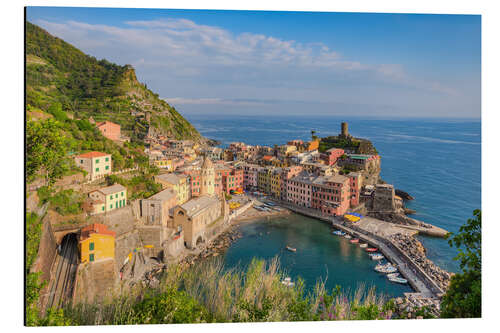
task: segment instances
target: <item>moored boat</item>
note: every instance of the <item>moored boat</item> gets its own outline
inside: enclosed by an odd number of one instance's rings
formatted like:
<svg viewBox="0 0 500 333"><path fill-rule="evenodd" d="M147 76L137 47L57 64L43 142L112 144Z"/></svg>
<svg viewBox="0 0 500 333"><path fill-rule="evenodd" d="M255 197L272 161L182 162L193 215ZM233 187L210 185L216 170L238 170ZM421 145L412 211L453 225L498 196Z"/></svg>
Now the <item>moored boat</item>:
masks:
<svg viewBox="0 0 500 333"><path fill-rule="evenodd" d="M347 239L351 239L353 237L351 235L347 234L346 234L343 236Z"/></svg>
<svg viewBox="0 0 500 333"><path fill-rule="evenodd" d="M338 236L344 236L346 233L342 231L338 230L336 230L331 233Z"/></svg>
<svg viewBox="0 0 500 333"><path fill-rule="evenodd" d="M389 273L391 274L387 274L387 276L389 279L392 278L399 277L400 273Z"/></svg>
<svg viewBox="0 0 500 333"><path fill-rule="evenodd" d="M371 248L366 248L366 251L369 252L375 252L379 249L375 248L369 247Z"/></svg>
<svg viewBox="0 0 500 333"><path fill-rule="evenodd" d="M351 239L350 242L354 244L359 243L359 239L357 238L353 238L355 239Z"/></svg>
<svg viewBox="0 0 500 333"><path fill-rule="evenodd" d="M387 278L392 282L403 284L406 284L408 281L406 279L399 277L390 277L392 278Z"/></svg>
<svg viewBox="0 0 500 333"><path fill-rule="evenodd" d="M287 250L292 252L296 252L296 248L294 248L290 246L287 245L286 248Z"/></svg>
<svg viewBox="0 0 500 333"><path fill-rule="evenodd" d="M286 277L282 282L282 284L286 285L288 287L292 287L294 286L294 282L292 282L290 277Z"/></svg>
<svg viewBox="0 0 500 333"><path fill-rule="evenodd" d="M381 254L379 253L375 253L372 255L370 255L371 259L374 260L383 260L384 258L385 257Z"/></svg>
<svg viewBox="0 0 500 333"><path fill-rule="evenodd" d="M368 246L368 244L366 243L360 243L359 247L360 245L360 248L367 248Z"/></svg>

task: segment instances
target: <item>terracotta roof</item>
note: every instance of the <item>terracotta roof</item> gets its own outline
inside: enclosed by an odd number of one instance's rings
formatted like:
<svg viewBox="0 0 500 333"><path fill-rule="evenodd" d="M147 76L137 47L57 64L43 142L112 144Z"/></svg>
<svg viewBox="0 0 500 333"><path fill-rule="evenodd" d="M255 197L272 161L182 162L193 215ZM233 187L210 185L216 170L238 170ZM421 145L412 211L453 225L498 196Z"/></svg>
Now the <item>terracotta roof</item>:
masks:
<svg viewBox="0 0 500 333"><path fill-rule="evenodd" d="M90 152L78 155L75 157L82 158L91 158L100 157L109 156L110 154L95 151L91 151L93 152Z"/></svg>
<svg viewBox="0 0 500 333"><path fill-rule="evenodd" d="M266 155L262 157L263 160L267 160L267 161L271 160L274 156L268 155Z"/></svg>
<svg viewBox="0 0 500 333"><path fill-rule="evenodd" d="M97 190L91 192L91 193L96 192L100 192L106 195L112 194L126 190L126 188L120 184L115 184L110 186L101 188Z"/></svg>
<svg viewBox="0 0 500 333"><path fill-rule="evenodd" d="M116 237L116 233L112 231L108 230L106 225L98 223L96 223L85 227L81 229L80 240L81 241L85 240L90 237L90 235L95 233L100 234L109 235L115 237Z"/></svg>

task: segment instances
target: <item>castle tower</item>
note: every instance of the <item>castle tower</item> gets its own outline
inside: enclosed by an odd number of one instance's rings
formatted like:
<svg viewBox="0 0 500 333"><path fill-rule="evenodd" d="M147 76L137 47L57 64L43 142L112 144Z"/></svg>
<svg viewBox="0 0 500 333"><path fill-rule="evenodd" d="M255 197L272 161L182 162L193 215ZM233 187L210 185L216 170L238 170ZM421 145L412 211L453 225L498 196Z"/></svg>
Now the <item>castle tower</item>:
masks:
<svg viewBox="0 0 500 333"><path fill-rule="evenodd" d="M346 138L349 137L348 128L348 123L346 122L342 122L341 125L341 136Z"/></svg>
<svg viewBox="0 0 500 333"><path fill-rule="evenodd" d="M201 168L201 174L200 195L213 195L215 192L215 173L214 166L211 160L205 155L203 164Z"/></svg>

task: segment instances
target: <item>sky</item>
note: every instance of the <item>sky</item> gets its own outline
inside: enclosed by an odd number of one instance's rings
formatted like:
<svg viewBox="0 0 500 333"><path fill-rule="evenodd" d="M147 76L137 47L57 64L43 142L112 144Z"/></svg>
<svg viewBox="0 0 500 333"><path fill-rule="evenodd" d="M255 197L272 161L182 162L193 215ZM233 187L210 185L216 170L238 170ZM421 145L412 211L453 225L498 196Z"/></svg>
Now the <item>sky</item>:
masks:
<svg viewBox="0 0 500 333"><path fill-rule="evenodd" d="M198 114L301 115L325 115L393 118L398 117L481 118L481 17L477 15L451 15L303 12L230 11L102 8L27 7L27 19L98 59L104 58L121 65L130 64L136 69L138 79L182 113Z"/></svg>

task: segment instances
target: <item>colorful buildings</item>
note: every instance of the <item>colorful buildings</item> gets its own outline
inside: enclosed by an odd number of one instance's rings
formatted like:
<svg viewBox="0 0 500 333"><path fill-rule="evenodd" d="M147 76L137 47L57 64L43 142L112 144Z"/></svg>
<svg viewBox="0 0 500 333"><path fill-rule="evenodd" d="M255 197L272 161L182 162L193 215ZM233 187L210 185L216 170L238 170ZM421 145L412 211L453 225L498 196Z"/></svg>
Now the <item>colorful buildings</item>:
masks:
<svg viewBox="0 0 500 333"><path fill-rule="evenodd" d="M307 172L304 171L296 176L288 180L287 185L287 201L299 206L311 208L311 195L312 183L315 177Z"/></svg>
<svg viewBox="0 0 500 333"><path fill-rule="evenodd" d="M204 233L211 224L224 217L224 201L220 200L215 196L202 195L174 208L173 217L173 228L184 232L184 237L185 245L192 250L200 244L205 242L209 236Z"/></svg>
<svg viewBox="0 0 500 333"><path fill-rule="evenodd" d="M188 176L183 174L167 173L169 174L162 174L155 177L155 181L160 184L161 184L163 189L172 188L176 192L177 196L177 204L182 204L188 200L189 200L191 192L190 189Z"/></svg>
<svg viewBox="0 0 500 333"><path fill-rule="evenodd" d="M89 262L94 262L107 259L114 259L115 255L115 239L116 235L115 232L108 230L105 225L96 223L88 226L81 229L78 246L80 255L80 260L82 263Z"/></svg>
<svg viewBox="0 0 500 333"><path fill-rule="evenodd" d="M112 172L112 159L110 154L103 153L101 152L94 151L82 154L73 157L76 165L84 170L88 173L87 178L93 180L104 177Z"/></svg>
<svg viewBox="0 0 500 333"><path fill-rule="evenodd" d="M169 218L170 214L170 210L174 208L177 204L177 195L173 188L168 188L146 199L142 199L140 202L140 214L144 221L146 225L157 225L167 227L171 227L170 219Z"/></svg>
<svg viewBox="0 0 500 333"><path fill-rule="evenodd" d="M341 175L335 175L330 177L320 176L313 180L312 189L312 195L311 199L312 203L312 208L319 210L324 214L338 216L342 215L347 211L350 206L350 182L349 178Z"/></svg>
<svg viewBox="0 0 500 333"><path fill-rule="evenodd" d="M91 214L96 214L108 212L113 210L119 208L126 206L127 202L127 189L120 184L114 184L114 185L98 189L89 193L89 198L91 199L92 209Z"/></svg>
<svg viewBox="0 0 500 333"><path fill-rule="evenodd" d="M121 139L121 129L120 125L109 121L103 121L105 122L100 122L96 123L96 126L102 134L105 137L111 140L117 141Z"/></svg>
<svg viewBox="0 0 500 333"><path fill-rule="evenodd" d="M344 150L339 148L332 148L328 150L323 154L321 154L321 157L325 163L325 164L330 165L330 166L335 164L340 157L344 155Z"/></svg>

